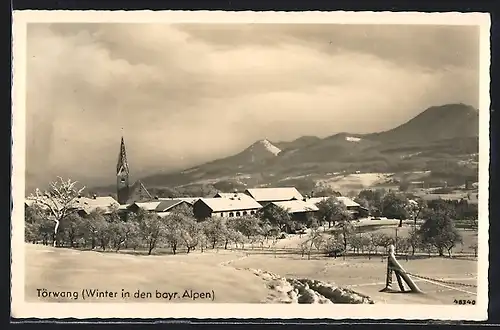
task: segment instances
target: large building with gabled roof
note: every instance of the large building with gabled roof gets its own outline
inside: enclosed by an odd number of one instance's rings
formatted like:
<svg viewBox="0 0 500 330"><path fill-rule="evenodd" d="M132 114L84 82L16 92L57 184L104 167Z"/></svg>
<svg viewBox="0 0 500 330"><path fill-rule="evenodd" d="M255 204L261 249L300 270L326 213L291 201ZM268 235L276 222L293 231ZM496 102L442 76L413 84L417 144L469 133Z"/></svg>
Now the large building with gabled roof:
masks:
<svg viewBox="0 0 500 330"><path fill-rule="evenodd" d="M193 213L197 219L202 220L213 216L224 217L237 217L249 215L255 215L258 210L262 208L260 204L251 198L231 197L228 198L217 197L213 198L201 198L196 201L193 206Z"/></svg>
<svg viewBox="0 0 500 330"><path fill-rule="evenodd" d="M144 211L160 213L163 212L171 212L178 208L183 207L192 207L188 202L178 199L179 200L155 200L147 202L136 202L130 205L127 209L132 212L136 212L140 209L144 210Z"/></svg>
<svg viewBox="0 0 500 330"><path fill-rule="evenodd" d="M309 201L299 200L290 200L292 201L273 202L266 205L262 210L269 208L280 208L286 210L290 215L292 220L301 222L305 224L308 219L308 215L313 214L319 210L317 206Z"/></svg>
<svg viewBox="0 0 500 330"><path fill-rule="evenodd" d="M303 200L304 198L298 190L294 187L279 187L277 188L256 188L248 189L244 192L251 197L263 206L273 202L280 202L296 200Z"/></svg>

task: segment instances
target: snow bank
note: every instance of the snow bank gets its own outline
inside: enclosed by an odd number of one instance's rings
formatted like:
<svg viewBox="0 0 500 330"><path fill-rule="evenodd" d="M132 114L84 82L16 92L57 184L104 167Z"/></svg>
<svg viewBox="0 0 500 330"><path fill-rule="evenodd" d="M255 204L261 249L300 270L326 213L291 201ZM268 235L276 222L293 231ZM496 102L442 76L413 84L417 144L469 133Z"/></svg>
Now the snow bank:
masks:
<svg viewBox="0 0 500 330"><path fill-rule="evenodd" d="M373 300L369 297L358 293L349 289L341 288L329 283L317 280L284 278L276 274L258 269L254 270L250 269L257 276L258 276L268 283L268 286L274 293L270 300L275 303L292 303L315 304L374 304Z"/></svg>

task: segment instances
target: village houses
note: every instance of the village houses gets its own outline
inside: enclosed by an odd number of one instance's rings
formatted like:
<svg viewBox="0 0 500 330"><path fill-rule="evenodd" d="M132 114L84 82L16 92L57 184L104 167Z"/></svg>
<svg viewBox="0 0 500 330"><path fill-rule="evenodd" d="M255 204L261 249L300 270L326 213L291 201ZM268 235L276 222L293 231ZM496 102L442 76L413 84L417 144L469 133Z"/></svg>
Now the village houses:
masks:
<svg viewBox="0 0 500 330"><path fill-rule="evenodd" d="M246 189L245 194L251 197L256 201L263 207L271 203L276 202L280 202L296 200L303 200L304 198L300 192L294 187L280 187L276 188L258 188Z"/></svg>
<svg viewBox="0 0 500 330"><path fill-rule="evenodd" d="M202 220L213 216L226 217L236 217L250 215L255 215L258 210L262 208L262 207L259 203L249 196L242 194L236 194L230 195L223 195L226 197L201 198L193 204L193 213L197 219Z"/></svg>
<svg viewBox="0 0 500 330"><path fill-rule="evenodd" d="M317 204L330 197L315 197L311 198L304 196L294 187L252 188L247 189L243 192L224 193L220 192L209 198L190 197L174 198L163 198L153 197L141 181L137 180L133 185L129 185L129 170L124 141L122 137L116 171L118 201L109 196L101 197L94 195L90 198L80 196L74 200L74 207L81 216L88 216L93 210L100 209L107 215L115 208L124 220L131 214L141 210L154 213L162 217L166 216L182 208L192 208L194 216L200 221L214 216L227 218L245 216L252 216L257 214L259 210L268 207L280 207L288 211L293 219L304 222L308 215L318 211ZM368 211L352 200L346 197L336 197L340 202L344 203L348 211L356 218L366 215ZM25 205L30 206L34 201L27 199Z"/></svg>

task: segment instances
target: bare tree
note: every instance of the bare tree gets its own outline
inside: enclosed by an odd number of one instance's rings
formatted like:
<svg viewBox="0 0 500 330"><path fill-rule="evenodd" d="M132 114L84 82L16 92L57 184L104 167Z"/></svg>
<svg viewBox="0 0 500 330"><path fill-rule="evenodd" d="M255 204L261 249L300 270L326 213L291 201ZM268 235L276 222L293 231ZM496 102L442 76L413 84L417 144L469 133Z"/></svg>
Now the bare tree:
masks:
<svg viewBox="0 0 500 330"><path fill-rule="evenodd" d="M319 252L321 250L325 242L325 240L323 236L319 230L312 228L308 236L308 238L303 244L303 246L301 246L302 252L303 250L302 255L306 252L307 252L308 260L311 258L311 254L314 246Z"/></svg>
<svg viewBox="0 0 500 330"><path fill-rule="evenodd" d="M200 238L204 235L201 225L193 218L187 217L189 216L184 216L182 227L181 238L186 248L188 253L196 248L200 242Z"/></svg>
<svg viewBox="0 0 500 330"><path fill-rule="evenodd" d="M151 255L153 251L157 246L161 242L165 235L165 228L166 226L161 218L155 214L143 212L141 215L140 221L138 226L144 241L146 242L148 250L148 255Z"/></svg>
<svg viewBox="0 0 500 330"><path fill-rule="evenodd" d="M406 204L406 208L409 214L413 220L414 228L416 228L418 219L426 208L427 206L425 202L426 201L422 199L414 200L416 199L412 199L407 201L409 202Z"/></svg>
<svg viewBox="0 0 500 330"><path fill-rule="evenodd" d="M70 215L78 211L75 201L81 194L86 187L78 188L76 186L77 182L70 179L66 181L59 177L58 180L50 183L50 188L43 193L37 188L34 194L30 195L28 199L32 199L36 203L46 208L50 211L51 217L50 217L55 223L53 237L53 246L56 247L56 238L61 221Z"/></svg>
<svg viewBox="0 0 500 330"><path fill-rule="evenodd" d="M344 254L345 252L343 245L343 244L339 238L340 235L336 234L338 235L332 235L326 242L324 246L324 250L327 255L330 256L334 256L336 259L339 254Z"/></svg>
<svg viewBox="0 0 500 330"><path fill-rule="evenodd" d="M376 247L380 247L384 249L384 250L388 248L390 244L394 244L394 239L385 233L376 232L378 233L372 233L371 235L371 239L373 243Z"/></svg>
<svg viewBox="0 0 500 330"><path fill-rule="evenodd" d="M409 233L408 237L408 241L410 245L411 249L411 255L414 256L415 254L416 249L418 248L421 242L421 238L419 233L417 229L413 228L412 228Z"/></svg>
<svg viewBox="0 0 500 330"><path fill-rule="evenodd" d="M377 244L377 239L373 232L367 237L366 238L366 246L368 253L368 259L371 260L371 257L372 253L377 251L377 247L376 242Z"/></svg>

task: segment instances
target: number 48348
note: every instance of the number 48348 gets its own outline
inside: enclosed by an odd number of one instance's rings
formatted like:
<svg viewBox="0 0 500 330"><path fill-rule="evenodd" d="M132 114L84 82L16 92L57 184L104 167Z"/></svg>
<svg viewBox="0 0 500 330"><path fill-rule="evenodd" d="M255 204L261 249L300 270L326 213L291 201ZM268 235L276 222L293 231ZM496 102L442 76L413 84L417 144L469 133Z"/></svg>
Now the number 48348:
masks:
<svg viewBox="0 0 500 330"><path fill-rule="evenodd" d="M455 299L454 302L454 304L463 305L475 305L475 300L461 300Z"/></svg>

